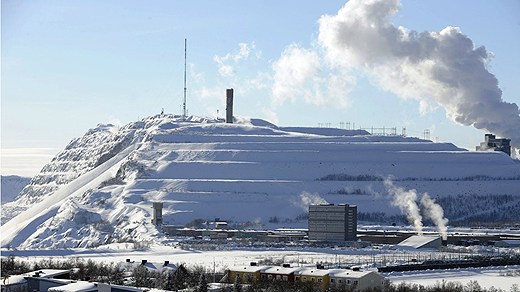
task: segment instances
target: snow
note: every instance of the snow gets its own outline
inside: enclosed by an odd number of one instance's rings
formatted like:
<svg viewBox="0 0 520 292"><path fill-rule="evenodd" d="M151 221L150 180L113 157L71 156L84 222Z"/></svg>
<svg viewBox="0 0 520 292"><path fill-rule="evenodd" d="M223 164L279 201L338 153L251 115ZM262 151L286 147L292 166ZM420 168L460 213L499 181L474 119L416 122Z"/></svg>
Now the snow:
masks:
<svg viewBox="0 0 520 292"><path fill-rule="evenodd" d="M399 243L396 247L420 248L430 244L441 239L439 238L441 237L437 236L415 235L410 237Z"/></svg>
<svg viewBox="0 0 520 292"><path fill-rule="evenodd" d="M2 174L1 179L1 186L0 190L1 198L1 203L4 204L13 201L23 188L30 182L30 178L13 175L6 176Z"/></svg>
<svg viewBox="0 0 520 292"><path fill-rule="evenodd" d="M160 263L167 260L172 264L185 264L190 267L203 266L210 270L214 268L219 271L231 268L238 269L248 268L252 270L268 268L264 266L251 267L249 263L267 259L292 264L290 269L313 270L313 274L321 271L312 268L317 263L327 262L331 263L340 262L344 264L365 267L371 267L367 264L376 254L388 258L401 255L405 259L411 256L429 258L436 255L442 258L448 254L444 253L429 251L415 251L409 254L394 250L373 248L366 249L336 248L297 248L288 246L283 248L235 248L231 250L223 250L205 251L192 249L186 250L170 246L164 246L154 245L147 249L134 249L130 243L118 243L97 248L83 249L67 249L1 250L2 256L14 256L19 259L34 261L43 259L64 260L79 257L101 262L125 263L126 259L139 263L143 260L154 263ZM520 277L507 276L520 270L520 266L507 266L503 267L495 267L403 272L395 272L382 274L394 283L409 282L424 285L432 285L443 280L450 281L456 281L466 284L470 281L476 281L483 287L489 287L493 286L508 291L513 284L519 284ZM353 276L370 273L370 269L359 271L349 271ZM339 271L332 269L333 273Z"/></svg>
<svg viewBox="0 0 520 292"><path fill-rule="evenodd" d="M69 270L51 269L41 269L39 270L30 272L22 275L22 276L31 277L35 276L35 274L38 274L38 277L43 278L49 278L49 279L65 274L69 274L70 272Z"/></svg>
<svg viewBox="0 0 520 292"><path fill-rule="evenodd" d="M25 283L26 281L24 277L25 276L19 275L12 275L14 276L10 276L1 282L3 287L5 285L12 285ZM2 291L4 289L2 286Z"/></svg>
<svg viewBox="0 0 520 292"><path fill-rule="evenodd" d="M520 266L513 266L509 267L474 268L465 269L447 270L438 270L415 272L410 272L390 273L385 276L393 283L398 284L402 282L413 283L428 286L434 285L443 281L456 282L466 285L472 281L477 281L480 286L487 289L493 287L507 291L515 284L520 286L520 277L511 275L507 275L508 272L520 270Z"/></svg>
<svg viewBox="0 0 520 292"><path fill-rule="evenodd" d="M51 292L57 292L61 291L66 292L74 292L93 291L97 291L97 286L93 283L88 282L84 281L79 281L60 286L54 287L49 288L48 291Z"/></svg>
<svg viewBox="0 0 520 292"><path fill-rule="evenodd" d="M399 215L399 209L389 206L389 197L381 180L355 180L356 176L393 177L396 185L429 193L434 199L449 195L459 198L478 196L510 195L513 205L520 200L520 164L500 152L469 152L450 144L398 136L373 136L354 131L320 128L282 128L258 119L238 119L238 124L227 124L210 118L190 117L185 121L173 115L156 115L120 128L110 125L99 125L82 137L75 139L44 168L21 193L15 202L2 205L2 246L30 248L93 247L110 243L135 241L142 242L159 242L165 239L151 222L153 202L164 201L163 218L165 224L183 225L195 219L210 220L217 218L228 221L232 228L255 225L259 228L306 227L307 223L303 215L307 206L299 196L304 192L317 194L328 202L356 204L359 212L383 212L389 215ZM327 180L322 178L343 176L354 180ZM268 222L274 217L279 218L278 223ZM361 194L347 192L360 189ZM489 179L470 179L484 176ZM468 210L467 214L473 214L475 210Z"/></svg>

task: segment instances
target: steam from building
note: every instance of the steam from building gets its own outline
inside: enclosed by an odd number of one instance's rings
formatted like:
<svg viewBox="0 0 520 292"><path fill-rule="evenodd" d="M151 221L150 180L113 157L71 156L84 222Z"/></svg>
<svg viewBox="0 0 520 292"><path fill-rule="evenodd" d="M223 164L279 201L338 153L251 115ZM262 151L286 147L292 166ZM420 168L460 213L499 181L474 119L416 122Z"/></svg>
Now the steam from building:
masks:
<svg viewBox="0 0 520 292"><path fill-rule="evenodd" d="M513 146L520 147L520 112L517 104L502 101L502 92L494 75L485 68L492 55L483 46L475 47L473 41L458 28L449 26L439 32L419 32L391 24L390 19L399 9L399 0L350 0L334 15L323 15L319 21L319 42L331 67L346 70L356 69L365 72L382 88L404 98L419 100L421 111L441 105L445 109L447 117L460 124L486 130L502 137L510 138Z"/></svg>
<svg viewBox="0 0 520 292"><path fill-rule="evenodd" d="M417 200L417 193L415 189L410 190L406 190L403 188L395 186L390 179L385 179L384 184L388 192L392 197L392 205L397 206L406 216L410 224L412 224L418 236L423 234L422 230L423 228L422 217L420 213L419 207L416 202Z"/></svg>
<svg viewBox="0 0 520 292"><path fill-rule="evenodd" d="M393 184L392 180L387 178L384 182L384 184L388 192L392 197L392 204L400 208L400 209L406 216L408 220L414 227L418 235L423 235L423 216L429 219L434 223L439 234L443 240L447 240L447 227L448 219L445 218L443 208L438 204L426 193L422 194L420 201L421 209L417 202L419 195L415 189L407 190L401 187L398 187Z"/></svg>
<svg viewBox="0 0 520 292"><path fill-rule="evenodd" d="M447 240L447 227L448 219L445 218L443 208L435 202L435 200L430 197L426 192L422 198L420 202L424 209L425 216L433 221L437 228L437 229L443 240Z"/></svg>
<svg viewBox="0 0 520 292"><path fill-rule="evenodd" d="M307 192L303 191L305 192L300 193L299 198L293 202L294 205L300 208L306 212L308 212L308 209L309 205L313 205L328 204L328 202L323 198L318 195L320 194Z"/></svg>

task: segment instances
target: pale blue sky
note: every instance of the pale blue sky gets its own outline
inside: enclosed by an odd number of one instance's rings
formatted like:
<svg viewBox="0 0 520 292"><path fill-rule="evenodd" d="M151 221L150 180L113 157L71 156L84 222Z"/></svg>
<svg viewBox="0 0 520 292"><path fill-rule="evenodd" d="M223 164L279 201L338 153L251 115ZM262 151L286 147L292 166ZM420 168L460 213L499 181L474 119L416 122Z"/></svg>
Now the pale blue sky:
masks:
<svg viewBox="0 0 520 292"><path fill-rule="evenodd" d="M287 47L293 44L305 49L319 51L318 36L318 19L325 14L335 15L345 1L128 1L2 0L2 59L1 122L2 174L33 175L72 139L80 136L99 123L126 123L160 112L163 107L167 113L180 113L183 88L183 52L184 38L188 38L188 106L189 114L215 116L217 109L224 110L225 88L235 87L235 115L265 118L282 126L316 126L324 122L338 127L340 122L350 122L363 127L407 127L408 135L421 137L424 129L431 129L431 138L454 143L458 146L473 149L483 137L484 132L470 127L458 125L446 118L444 109L440 107L421 114L416 100L404 100L375 86L371 80L358 72L344 99L349 106L339 107L329 103L319 105L300 99L278 103L273 102L273 66ZM495 56L488 65L488 70L497 77L505 101L520 104L520 57L520 0L495 1L473 0L450 1L444 0L402 1L400 10L392 20L392 24L418 31L439 31L448 26L457 26L479 46L483 46Z"/></svg>

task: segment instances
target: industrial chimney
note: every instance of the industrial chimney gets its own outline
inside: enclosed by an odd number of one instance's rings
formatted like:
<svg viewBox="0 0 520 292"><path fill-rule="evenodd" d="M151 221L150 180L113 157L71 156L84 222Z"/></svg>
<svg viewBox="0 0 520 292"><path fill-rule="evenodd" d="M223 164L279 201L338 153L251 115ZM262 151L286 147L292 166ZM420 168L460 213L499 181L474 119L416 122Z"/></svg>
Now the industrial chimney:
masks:
<svg viewBox="0 0 520 292"><path fill-rule="evenodd" d="M226 89L226 98L227 96L226 103L226 123L233 123L233 90L232 88L230 89Z"/></svg>

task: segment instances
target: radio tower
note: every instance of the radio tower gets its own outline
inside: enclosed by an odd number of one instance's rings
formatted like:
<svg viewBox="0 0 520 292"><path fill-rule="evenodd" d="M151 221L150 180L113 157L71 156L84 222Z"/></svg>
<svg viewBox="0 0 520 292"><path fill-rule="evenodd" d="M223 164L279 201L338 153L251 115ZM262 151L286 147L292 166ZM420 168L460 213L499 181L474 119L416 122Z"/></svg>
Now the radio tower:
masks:
<svg viewBox="0 0 520 292"><path fill-rule="evenodd" d="M184 87L183 106L183 110L182 119L185 120L187 115L186 111L186 95L187 91L186 82L186 68L187 50L187 40L185 37L184 50L185 48L184 60Z"/></svg>

